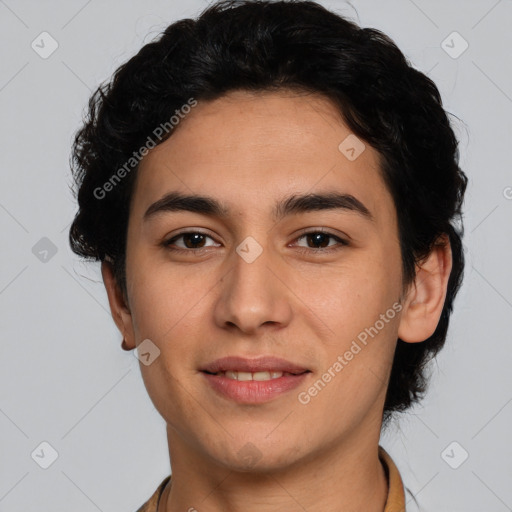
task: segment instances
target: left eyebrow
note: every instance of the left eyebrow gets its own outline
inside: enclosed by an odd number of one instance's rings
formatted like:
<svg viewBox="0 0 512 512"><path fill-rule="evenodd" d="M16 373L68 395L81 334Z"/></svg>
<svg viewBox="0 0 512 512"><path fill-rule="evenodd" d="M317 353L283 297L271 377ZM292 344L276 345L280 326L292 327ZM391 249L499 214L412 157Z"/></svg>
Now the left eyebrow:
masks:
<svg viewBox="0 0 512 512"><path fill-rule="evenodd" d="M274 217L279 220L286 216L296 213L305 213L310 211L329 210L339 210L352 211L373 222L374 217L366 206L354 196L350 194L332 192L330 193L295 195L291 196L276 205L274 212Z"/></svg>
<svg viewBox="0 0 512 512"><path fill-rule="evenodd" d="M323 210L341 210L354 212L368 220L374 221L374 217L366 206L351 194L333 192L329 193L293 195L277 202L273 211L273 216L276 221L290 215ZM148 207L143 217L145 221L159 213L174 211L188 211L205 215L225 218L229 216L230 210L227 206L212 197L190 194L184 194L174 191L166 194Z"/></svg>

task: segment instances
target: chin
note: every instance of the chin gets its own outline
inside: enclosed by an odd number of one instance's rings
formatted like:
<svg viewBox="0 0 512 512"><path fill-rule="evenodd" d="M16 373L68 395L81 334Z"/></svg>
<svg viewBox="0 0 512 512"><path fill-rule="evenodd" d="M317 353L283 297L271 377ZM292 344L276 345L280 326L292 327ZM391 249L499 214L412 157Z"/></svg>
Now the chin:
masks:
<svg viewBox="0 0 512 512"><path fill-rule="evenodd" d="M286 447L284 443L280 441L276 443L275 438L271 443L268 439L262 439L260 443L256 438L249 442L247 435L244 440L234 441L230 440L229 447L222 449L221 453L211 453L211 456L216 459L219 464L232 471L252 473L263 473L267 474L285 469L298 461L299 457L296 446Z"/></svg>

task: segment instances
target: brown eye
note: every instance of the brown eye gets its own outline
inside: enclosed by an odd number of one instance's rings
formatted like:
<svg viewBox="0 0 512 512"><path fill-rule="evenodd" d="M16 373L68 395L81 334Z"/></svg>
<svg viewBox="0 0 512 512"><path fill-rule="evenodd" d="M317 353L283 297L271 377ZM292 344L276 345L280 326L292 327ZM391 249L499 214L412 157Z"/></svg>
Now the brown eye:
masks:
<svg viewBox="0 0 512 512"><path fill-rule="evenodd" d="M164 242L164 246L172 250L201 249L207 247L211 247L211 245L205 245L207 240L208 239L213 240L212 238L204 233L198 232L184 232ZM181 239L183 241L180 243L176 243ZM176 249L175 249L171 246L176 246Z"/></svg>
<svg viewBox="0 0 512 512"><path fill-rule="evenodd" d="M337 236L327 232L321 231L311 231L300 236L297 240L305 239L308 246L298 245L303 248L320 249L326 249L330 250L331 248L336 249L336 245L341 246L345 246L349 244L346 241ZM331 241L335 241L334 245Z"/></svg>
<svg viewBox="0 0 512 512"><path fill-rule="evenodd" d="M326 233L312 233L314 234L310 234L306 235L306 239L308 243L311 242L316 247L318 243L318 245L323 248L329 246L329 239L333 238L329 235L324 234Z"/></svg>
<svg viewBox="0 0 512 512"><path fill-rule="evenodd" d="M189 233L191 234L186 234L182 236L184 243L187 248L192 248L203 247L206 238L205 235L198 233Z"/></svg>

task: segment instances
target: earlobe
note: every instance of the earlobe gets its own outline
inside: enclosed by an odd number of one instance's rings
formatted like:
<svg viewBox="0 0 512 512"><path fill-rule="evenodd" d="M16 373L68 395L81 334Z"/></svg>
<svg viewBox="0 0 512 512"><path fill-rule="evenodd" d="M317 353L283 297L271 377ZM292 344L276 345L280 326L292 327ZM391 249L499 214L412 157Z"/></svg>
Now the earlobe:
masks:
<svg viewBox="0 0 512 512"><path fill-rule="evenodd" d="M122 291L115 278L112 264L107 261L103 261L101 265L101 271L108 298L111 312L114 322L123 336L123 340L122 349L127 350L135 349L135 343L133 330L131 313L124 297Z"/></svg>
<svg viewBox="0 0 512 512"><path fill-rule="evenodd" d="M405 342L414 343L426 340L435 332L443 309L447 291L448 282L452 266L452 257L449 239L447 235L442 235L434 245L429 255L417 265L416 277L410 287L406 297L398 331L399 338Z"/></svg>

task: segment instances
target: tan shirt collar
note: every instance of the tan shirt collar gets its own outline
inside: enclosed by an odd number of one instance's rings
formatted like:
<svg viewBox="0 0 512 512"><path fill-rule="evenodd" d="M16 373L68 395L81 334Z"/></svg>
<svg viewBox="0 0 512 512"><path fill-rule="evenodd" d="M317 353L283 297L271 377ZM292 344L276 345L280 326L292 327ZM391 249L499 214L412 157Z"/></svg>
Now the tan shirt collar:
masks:
<svg viewBox="0 0 512 512"><path fill-rule="evenodd" d="M388 453L379 444L379 457L385 468L388 479L388 495L385 507L383 512L406 512L405 505L405 496L403 484L399 470Z"/></svg>

